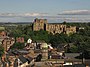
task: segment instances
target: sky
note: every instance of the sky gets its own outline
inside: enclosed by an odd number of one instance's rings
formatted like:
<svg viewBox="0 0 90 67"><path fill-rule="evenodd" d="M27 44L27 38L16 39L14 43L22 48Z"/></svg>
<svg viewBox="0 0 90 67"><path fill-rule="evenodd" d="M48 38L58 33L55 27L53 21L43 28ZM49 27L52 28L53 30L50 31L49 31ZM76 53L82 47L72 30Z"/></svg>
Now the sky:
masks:
<svg viewBox="0 0 90 67"><path fill-rule="evenodd" d="M0 22L31 22L36 18L43 18L48 19L48 22L53 22L57 23L65 21L70 22L89 22L90 20L90 0L0 0Z"/></svg>

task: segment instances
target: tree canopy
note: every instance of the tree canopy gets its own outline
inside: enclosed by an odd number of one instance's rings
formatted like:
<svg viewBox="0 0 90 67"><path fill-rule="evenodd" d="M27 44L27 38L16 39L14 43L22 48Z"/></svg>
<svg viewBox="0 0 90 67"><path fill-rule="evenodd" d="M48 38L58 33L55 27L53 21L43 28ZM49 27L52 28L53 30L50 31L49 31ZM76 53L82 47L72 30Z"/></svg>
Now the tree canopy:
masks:
<svg viewBox="0 0 90 67"><path fill-rule="evenodd" d="M0 45L0 58L4 53L4 47L3 49L2 45Z"/></svg>
<svg viewBox="0 0 90 67"><path fill-rule="evenodd" d="M58 34L52 35L54 34L48 33L48 32L43 30L37 31L33 31L32 29L32 25L25 25L27 26L17 25L19 26L14 29L9 29L10 31L9 30L10 35L11 37L11 35L15 37L15 38L18 37L24 37L24 38L26 42L28 38L31 38L33 41L42 40L48 43L51 43L53 47L59 47L57 46L63 43L67 43L65 44L72 43L74 44L70 47L70 52L81 52L83 49L90 50L90 23L65 23L66 25L71 26L76 26L77 28L77 33L72 34L69 36L65 34L61 33L62 34ZM83 29L78 29L81 27L85 28ZM8 28L7 29L8 31Z"/></svg>

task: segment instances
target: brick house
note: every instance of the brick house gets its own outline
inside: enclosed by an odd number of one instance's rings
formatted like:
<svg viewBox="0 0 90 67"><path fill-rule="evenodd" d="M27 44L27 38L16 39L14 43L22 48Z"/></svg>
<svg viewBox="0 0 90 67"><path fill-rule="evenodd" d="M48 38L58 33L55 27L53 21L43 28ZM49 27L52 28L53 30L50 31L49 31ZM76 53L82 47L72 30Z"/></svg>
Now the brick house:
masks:
<svg viewBox="0 0 90 67"><path fill-rule="evenodd" d="M24 38L22 37L17 37L16 40L16 42L23 43L24 43Z"/></svg>

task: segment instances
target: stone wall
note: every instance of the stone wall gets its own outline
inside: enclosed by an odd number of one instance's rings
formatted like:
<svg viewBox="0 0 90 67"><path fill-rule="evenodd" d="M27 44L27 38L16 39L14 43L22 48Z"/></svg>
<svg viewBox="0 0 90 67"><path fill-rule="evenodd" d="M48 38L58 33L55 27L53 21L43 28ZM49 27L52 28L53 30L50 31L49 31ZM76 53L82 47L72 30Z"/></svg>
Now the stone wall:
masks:
<svg viewBox="0 0 90 67"><path fill-rule="evenodd" d="M38 19L36 18L33 23L33 29L34 31L45 30L45 25L47 22L47 20L45 19Z"/></svg>
<svg viewBox="0 0 90 67"><path fill-rule="evenodd" d="M57 23L47 23L47 20L45 19L38 19L36 18L33 23L33 31L37 31L42 30L48 31L48 32L53 34L60 33L58 34L62 33L67 34L73 33L71 34L76 33L76 26L72 26L68 27L66 25Z"/></svg>

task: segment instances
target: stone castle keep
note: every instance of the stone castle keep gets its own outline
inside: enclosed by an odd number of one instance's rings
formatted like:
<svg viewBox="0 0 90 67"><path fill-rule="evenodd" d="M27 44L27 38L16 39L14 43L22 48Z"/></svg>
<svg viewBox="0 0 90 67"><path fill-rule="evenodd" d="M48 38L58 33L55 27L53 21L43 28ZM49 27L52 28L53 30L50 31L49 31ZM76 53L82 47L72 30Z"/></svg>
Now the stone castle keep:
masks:
<svg viewBox="0 0 90 67"><path fill-rule="evenodd" d="M67 27L67 25L58 23L49 23L48 24L47 19L38 19L36 18L33 23L33 31L37 31L42 30L48 31L50 33L54 34L58 33L61 34L59 33L71 34L76 33L76 26L71 26Z"/></svg>

